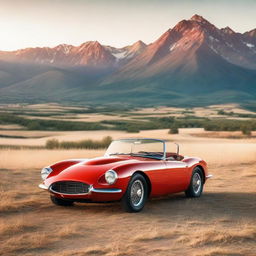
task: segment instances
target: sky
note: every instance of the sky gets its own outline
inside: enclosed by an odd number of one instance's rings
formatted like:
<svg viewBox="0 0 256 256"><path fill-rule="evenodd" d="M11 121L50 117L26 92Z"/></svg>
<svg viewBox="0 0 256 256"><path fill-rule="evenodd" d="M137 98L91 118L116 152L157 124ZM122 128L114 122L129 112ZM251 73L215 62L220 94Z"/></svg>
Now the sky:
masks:
<svg viewBox="0 0 256 256"><path fill-rule="evenodd" d="M244 32L256 28L256 0L7 0L0 0L0 31L1 35L0 44L0 50L12 50L30 47L40 47L47 46L52 47L63 43L75 45L79 45L84 42L98 40L101 44L121 47L132 44L139 40L149 43L153 42L163 33L174 26L182 19L188 19L195 14L201 15L219 28L227 26L238 32Z"/></svg>

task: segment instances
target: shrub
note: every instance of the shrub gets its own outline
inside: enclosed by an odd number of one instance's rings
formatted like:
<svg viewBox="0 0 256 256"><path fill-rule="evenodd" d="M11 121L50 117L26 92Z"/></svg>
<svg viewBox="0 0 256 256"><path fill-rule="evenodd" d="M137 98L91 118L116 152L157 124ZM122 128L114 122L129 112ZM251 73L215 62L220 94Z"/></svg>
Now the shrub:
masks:
<svg viewBox="0 0 256 256"><path fill-rule="evenodd" d="M225 115L227 113L223 110L220 110L216 113L219 115Z"/></svg>
<svg viewBox="0 0 256 256"><path fill-rule="evenodd" d="M111 142L112 140L113 139L109 136L105 136L102 140L93 140L89 139L78 141L65 141L59 142L58 140L54 139L47 140L46 144L46 148L49 149L73 149L71 148L80 149L98 149L107 148Z"/></svg>
<svg viewBox="0 0 256 256"><path fill-rule="evenodd" d="M106 146L104 147L108 147L112 141L112 137L111 136L107 136L102 139L102 144Z"/></svg>
<svg viewBox="0 0 256 256"><path fill-rule="evenodd" d="M136 127L134 126L128 126L127 131L129 133L137 133L141 131Z"/></svg>
<svg viewBox="0 0 256 256"><path fill-rule="evenodd" d="M251 136L251 128L247 126L243 126L242 125L241 130L244 135Z"/></svg>
<svg viewBox="0 0 256 256"><path fill-rule="evenodd" d="M46 148L49 149L54 149L59 148L60 144L59 146L59 141L56 139L50 139L46 141Z"/></svg>
<svg viewBox="0 0 256 256"><path fill-rule="evenodd" d="M168 133L171 134L178 134L179 132L178 127L176 126L172 126L169 131Z"/></svg>

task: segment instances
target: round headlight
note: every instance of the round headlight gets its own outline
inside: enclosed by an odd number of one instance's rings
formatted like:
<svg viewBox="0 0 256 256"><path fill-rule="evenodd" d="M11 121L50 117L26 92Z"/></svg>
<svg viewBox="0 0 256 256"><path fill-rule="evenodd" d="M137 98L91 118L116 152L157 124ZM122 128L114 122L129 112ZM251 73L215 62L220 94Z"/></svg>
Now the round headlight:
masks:
<svg viewBox="0 0 256 256"><path fill-rule="evenodd" d="M41 174L42 180L45 180L52 171L53 170L49 167L46 167L41 170Z"/></svg>
<svg viewBox="0 0 256 256"><path fill-rule="evenodd" d="M117 174L114 170L110 170L106 172L105 175L105 180L106 180L108 184L114 184L117 178L118 178Z"/></svg>

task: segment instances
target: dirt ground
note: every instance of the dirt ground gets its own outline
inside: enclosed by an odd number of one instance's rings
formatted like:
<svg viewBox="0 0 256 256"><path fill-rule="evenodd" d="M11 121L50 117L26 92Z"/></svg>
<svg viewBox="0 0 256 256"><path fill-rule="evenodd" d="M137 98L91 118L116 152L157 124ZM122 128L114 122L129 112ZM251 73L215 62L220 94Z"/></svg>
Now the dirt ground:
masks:
<svg viewBox="0 0 256 256"><path fill-rule="evenodd" d="M186 199L183 193L172 195L157 199L149 200L142 212L134 214L123 212L119 203L103 204L77 204L73 207L65 208L52 205L46 192L40 190L37 186L40 182L40 168L54 161L67 158L90 157L101 155L102 151L69 150L65 151L33 150L0 150L0 255L46 255L75 256L90 255L120 256L183 255L227 255L232 256L245 255L256 256L256 146L255 139L247 140L193 137L187 130L176 136L175 140L181 144L181 153L188 155L197 155L207 159L209 165L210 173L214 174L213 178L206 183L203 196L198 199ZM153 136L158 136L156 131Z"/></svg>

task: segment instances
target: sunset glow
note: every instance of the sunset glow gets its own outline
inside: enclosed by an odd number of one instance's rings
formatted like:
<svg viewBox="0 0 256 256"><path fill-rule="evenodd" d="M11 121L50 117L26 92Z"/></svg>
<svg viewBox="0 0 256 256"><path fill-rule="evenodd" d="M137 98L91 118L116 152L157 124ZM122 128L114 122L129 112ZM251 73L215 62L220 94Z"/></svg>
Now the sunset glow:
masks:
<svg viewBox="0 0 256 256"><path fill-rule="evenodd" d="M0 50L11 50L28 47L47 46L54 46L63 43L77 45L90 40L97 40L102 44L120 47L126 45L131 44L140 39L146 43L150 43L159 37L163 32L172 27L180 20L191 17L195 13L202 15L218 27L223 27L229 24L235 31L244 32L256 27L256 1L249 0L243 1L230 1L226 0L222 1L201 1L197 0L189 1L144 0L140 1L132 0L128 1L116 0L44 0L12 0L8 1L0 0L0 27L1 33Z"/></svg>

